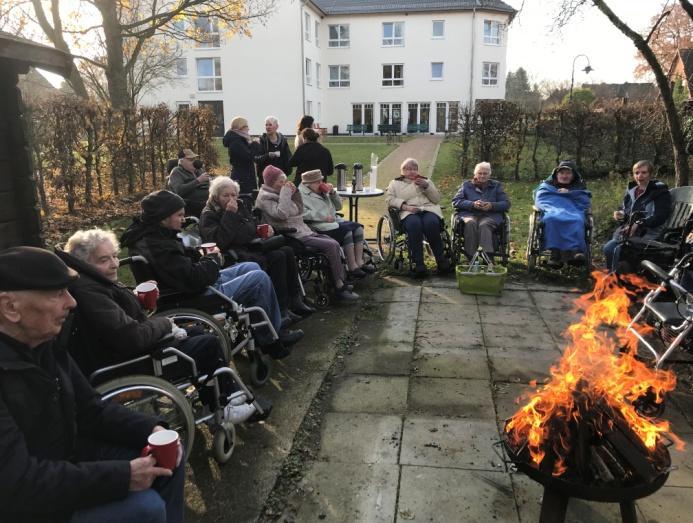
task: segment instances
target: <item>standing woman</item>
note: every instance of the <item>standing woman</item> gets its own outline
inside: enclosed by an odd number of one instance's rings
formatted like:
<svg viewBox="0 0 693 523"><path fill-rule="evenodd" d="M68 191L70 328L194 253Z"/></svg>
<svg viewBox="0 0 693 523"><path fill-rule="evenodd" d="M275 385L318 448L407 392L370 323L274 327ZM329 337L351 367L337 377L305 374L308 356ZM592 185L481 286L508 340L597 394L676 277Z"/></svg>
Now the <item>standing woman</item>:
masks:
<svg viewBox="0 0 693 523"><path fill-rule="evenodd" d="M240 186L241 197L252 200L253 191L258 190L254 161L255 157L259 152L259 144L252 139L249 133L248 119L238 116L232 119L230 128L223 138L223 144L228 150L231 167L231 178L238 182Z"/></svg>
<svg viewBox="0 0 693 523"><path fill-rule="evenodd" d="M294 183L298 186L301 182L301 174L308 171L316 170L320 170L325 179L334 172L334 166L331 151L318 142L319 134L311 128L306 128L302 133L305 142L296 149L290 161L289 165L296 168L296 173Z"/></svg>
<svg viewBox="0 0 693 523"><path fill-rule="evenodd" d="M304 115L298 122L294 144L294 150L304 143L304 139L302 135L303 130L310 128L312 129L314 125L314 118L308 115Z"/></svg>
<svg viewBox="0 0 693 523"><path fill-rule="evenodd" d="M263 184L262 173L267 165L273 165L289 175L291 171L289 164L291 156L291 152L286 137L278 132L279 125L276 117L272 116L267 116L265 120L265 133L260 137L259 144L259 150L255 158L258 183L258 187Z"/></svg>

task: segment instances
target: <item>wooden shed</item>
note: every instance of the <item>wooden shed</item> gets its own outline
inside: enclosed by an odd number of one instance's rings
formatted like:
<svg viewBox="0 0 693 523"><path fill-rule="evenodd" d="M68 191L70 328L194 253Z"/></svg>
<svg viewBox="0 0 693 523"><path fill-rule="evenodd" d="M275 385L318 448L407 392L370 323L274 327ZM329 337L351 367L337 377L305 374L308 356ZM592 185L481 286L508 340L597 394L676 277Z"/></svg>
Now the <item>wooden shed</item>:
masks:
<svg viewBox="0 0 693 523"><path fill-rule="evenodd" d="M38 67L68 77L73 64L71 55L53 48L35 43L0 31L0 117L0 250L15 245L43 246L40 215L35 186L31 158L28 147L26 130L22 118L24 108L20 91L17 86L19 74L26 74L31 66Z"/></svg>

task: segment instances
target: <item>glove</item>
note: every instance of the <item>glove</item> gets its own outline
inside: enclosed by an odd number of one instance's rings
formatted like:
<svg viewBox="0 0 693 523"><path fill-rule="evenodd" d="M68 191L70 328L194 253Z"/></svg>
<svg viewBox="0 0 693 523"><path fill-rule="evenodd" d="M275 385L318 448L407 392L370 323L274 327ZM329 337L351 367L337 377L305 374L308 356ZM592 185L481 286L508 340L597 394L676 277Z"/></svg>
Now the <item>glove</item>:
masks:
<svg viewBox="0 0 693 523"><path fill-rule="evenodd" d="M171 333L175 340L180 341L185 339L189 336L188 335L186 330L177 326L173 321L171 321L172 325L172 329Z"/></svg>

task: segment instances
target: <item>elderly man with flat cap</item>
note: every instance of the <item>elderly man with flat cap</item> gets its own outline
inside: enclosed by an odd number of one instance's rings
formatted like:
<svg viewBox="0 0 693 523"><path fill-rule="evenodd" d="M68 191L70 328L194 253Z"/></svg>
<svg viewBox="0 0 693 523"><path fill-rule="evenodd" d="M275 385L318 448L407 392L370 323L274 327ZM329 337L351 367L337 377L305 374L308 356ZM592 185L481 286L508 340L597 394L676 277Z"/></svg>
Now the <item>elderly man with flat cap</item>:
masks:
<svg viewBox="0 0 693 523"><path fill-rule="evenodd" d="M182 149L179 155L178 165L171 170L168 179L168 189L182 197L185 201L186 208L189 215L193 215L199 217L206 203L208 196L210 177L202 168L202 163L199 159L198 155L190 149Z"/></svg>
<svg viewBox="0 0 693 523"><path fill-rule="evenodd" d="M16 247L0 252L0 435L0 521L15 522L179 522L183 520L184 467L178 466L173 471L158 467L153 456L139 457L149 435L163 429L158 420L102 400L80 372L64 346L65 336L59 335L70 312L76 304L66 287L79 276L52 253L34 247Z"/></svg>

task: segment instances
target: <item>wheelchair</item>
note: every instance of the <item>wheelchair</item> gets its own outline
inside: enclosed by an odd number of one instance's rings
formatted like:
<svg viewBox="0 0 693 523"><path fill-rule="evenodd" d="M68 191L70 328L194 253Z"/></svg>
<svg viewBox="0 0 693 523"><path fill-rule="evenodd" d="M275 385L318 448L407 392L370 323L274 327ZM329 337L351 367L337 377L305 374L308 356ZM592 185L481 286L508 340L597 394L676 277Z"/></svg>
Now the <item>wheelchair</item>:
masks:
<svg viewBox="0 0 693 523"><path fill-rule="evenodd" d="M494 231L494 251L491 255L491 258L500 257L502 265L507 266L510 255L510 218L507 212L503 214L503 220ZM452 244L452 248L453 264L458 265L465 255L464 246L464 220L456 217L456 213L451 214Z"/></svg>
<svg viewBox="0 0 693 523"><path fill-rule="evenodd" d="M544 238L544 224L541 219L542 215L542 211L533 205L533 211L529 218L529 229L526 252L528 272L534 271L539 263L544 262L552 253L548 250L543 247ZM584 268L586 276L591 275L593 259L591 242L592 243L594 224L592 213L590 209L585 212L585 241L587 248L585 253Z"/></svg>
<svg viewBox="0 0 693 523"><path fill-rule="evenodd" d="M390 207L387 214L381 216L378 221L376 234L378 255L381 261L388 265L392 265L395 270L400 271L404 270L405 260L405 250L409 270L415 270L410 256L406 234L402 221L399 216L400 210L396 208ZM443 246L444 256L452 262L454 262L451 239L446 227L445 222L442 218L440 221L441 226L440 233ZM428 255L433 254L427 241L424 240L424 246Z"/></svg>

